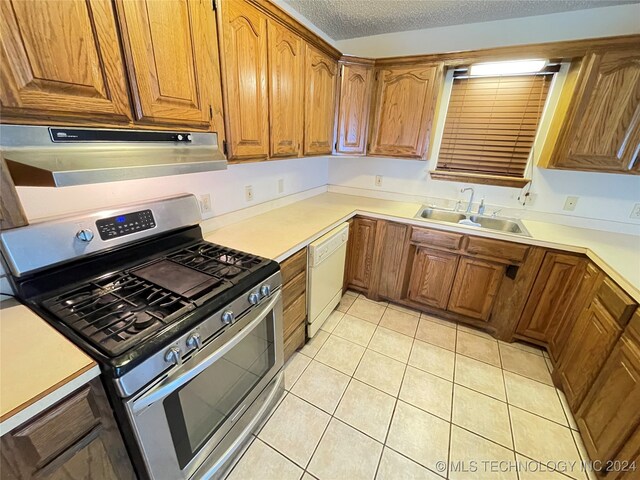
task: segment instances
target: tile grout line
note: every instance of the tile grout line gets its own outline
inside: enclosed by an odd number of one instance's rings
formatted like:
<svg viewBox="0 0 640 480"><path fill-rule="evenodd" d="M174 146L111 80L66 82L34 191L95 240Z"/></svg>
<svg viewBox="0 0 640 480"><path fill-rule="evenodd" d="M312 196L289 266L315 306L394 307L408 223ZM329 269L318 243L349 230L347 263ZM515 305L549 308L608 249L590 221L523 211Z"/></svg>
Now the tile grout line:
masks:
<svg viewBox="0 0 640 480"><path fill-rule="evenodd" d="M455 347L454 356L454 363L452 384L451 401L451 405L449 425L449 437L447 457L446 472L446 477L449 477L449 473L451 463L452 449L453 418L454 407L455 393L455 385L457 362L457 349L458 333L458 329L456 328L454 347Z"/></svg>

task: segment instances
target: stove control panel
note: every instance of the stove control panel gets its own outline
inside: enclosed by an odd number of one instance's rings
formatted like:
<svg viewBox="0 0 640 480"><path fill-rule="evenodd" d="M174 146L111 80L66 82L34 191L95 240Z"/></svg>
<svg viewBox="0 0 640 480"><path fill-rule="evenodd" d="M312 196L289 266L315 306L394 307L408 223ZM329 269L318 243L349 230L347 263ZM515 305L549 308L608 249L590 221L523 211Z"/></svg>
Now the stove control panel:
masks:
<svg viewBox="0 0 640 480"><path fill-rule="evenodd" d="M100 236L103 241L120 237L141 231L151 229L156 226L155 220L151 209L140 211L97 220L96 225Z"/></svg>

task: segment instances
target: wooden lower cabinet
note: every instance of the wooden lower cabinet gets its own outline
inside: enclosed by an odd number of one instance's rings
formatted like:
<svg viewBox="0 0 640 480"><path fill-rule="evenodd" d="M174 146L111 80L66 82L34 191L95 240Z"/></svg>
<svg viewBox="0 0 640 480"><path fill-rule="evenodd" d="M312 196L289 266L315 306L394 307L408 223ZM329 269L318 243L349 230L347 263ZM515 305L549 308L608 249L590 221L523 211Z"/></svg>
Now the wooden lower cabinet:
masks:
<svg viewBox="0 0 640 480"><path fill-rule="evenodd" d="M408 256L410 233L410 226L392 222L385 222L385 227L381 237L382 246L379 250L379 268L378 295L386 299L398 301L402 298L402 293L407 275L405 273L408 260Z"/></svg>
<svg viewBox="0 0 640 480"><path fill-rule="evenodd" d="M459 260L458 254L449 253L418 247L415 254L408 292L408 298L412 301L436 308L445 309L448 303Z"/></svg>
<svg viewBox="0 0 640 480"><path fill-rule="evenodd" d="M572 300L578 290L586 262L583 258L576 255L554 252L547 252L537 276L516 331L520 335L544 343L548 342L554 332L564 321Z"/></svg>
<svg viewBox="0 0 640 480"><path fill-rule="evenodd" d="M32 479L61 480L82 478L108 480L134 479L135 475L100 380L96 378L51 408L27 423L2 436L1 443L1 471L3 479Z"/></svg>
<svg viewBox="0 0 640 480"><path fill-rule="evenodd" d="M283 325L284 347L284 358L285 362L296 350L304 345L306 337L306 294L307 272L307 249L305 247L284 261L281 265L283 305Z"/></svg>
<svg viewBox="0 0 640 480"><path fill-rule="evenodd" d="M350 225L349 234L347 260L345 267L346 269L346 287L363 292L367 292L370 287L375 244L376 228L376 220L357 217L355 217Z"/></svg>
<svg viewBox="0 0 640 480"><path fill-rule="evenodd" d="M467 257L461 257L458 265L457 272L452 287L447 309L452 312L482 320L488 320L494 301L499 289L505 270L505 265Z"/></svg>

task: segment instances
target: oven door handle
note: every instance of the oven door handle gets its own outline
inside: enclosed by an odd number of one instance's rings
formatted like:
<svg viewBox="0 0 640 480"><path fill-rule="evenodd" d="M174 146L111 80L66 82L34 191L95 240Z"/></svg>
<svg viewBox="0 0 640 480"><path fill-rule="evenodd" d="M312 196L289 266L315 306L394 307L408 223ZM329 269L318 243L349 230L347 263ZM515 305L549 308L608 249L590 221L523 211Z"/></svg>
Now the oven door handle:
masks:
<svg viewBox="0 0 640 480"><path fill-rule="evenodd" d="M246 337L270 312L281 298L281 292L279 289L266 304L262 308L257 315L255 319L248 324L234 337L222 346L203 359L192 368L173 379L168 377L154 388L133 402L132 411L135 414L149 406L165 398L177 389L187 383L209 367L232 349Z"/></svg>

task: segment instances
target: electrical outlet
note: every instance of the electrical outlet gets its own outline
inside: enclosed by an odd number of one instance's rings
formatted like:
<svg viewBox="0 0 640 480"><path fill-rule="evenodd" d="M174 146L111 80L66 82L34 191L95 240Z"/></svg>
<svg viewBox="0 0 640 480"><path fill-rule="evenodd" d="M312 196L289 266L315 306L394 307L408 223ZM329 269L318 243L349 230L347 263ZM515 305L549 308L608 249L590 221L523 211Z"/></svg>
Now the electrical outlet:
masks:
<svg viewBox="0 0 640 480"><path fill-rule="evenodd" d="M574 211L576 207L579 197L573 196L567 196L566 199L563 209L563 210L568 211Z"/></svg>
<svg viewBox="0 0 640 480"><path fill-rule="evenodd" d="M630 218L635 219L640 219L640 203L636 203L633 208L630 215Z"/></svg>
<svg viewBox="0 0 640 480"><path fill-rule="evenodd" d="M247 202L253 201L254 198L253 187L250 185L246 186L245 187L245 198Z"/></svg>
<svg viewBox="0 0 640 480"><path fill-rule="evenodd" d="M210 194L203 194L199 196L199 201L201 213L206 213L211 212L212 209L211 200Z"/></svg>
<svg viewBox="0 0 640 480"><path fill-rule="evenodd" d="M284 179L279 179L278 182L278 193L280 194L284 193Z"/></svg>
<svg viewBox="0 0 640 480"><path fill-rule="evenodd" d="M383 177L381 175L377 175L375 178L375 186L379 187L383 187L382 186Z"/></svg>

